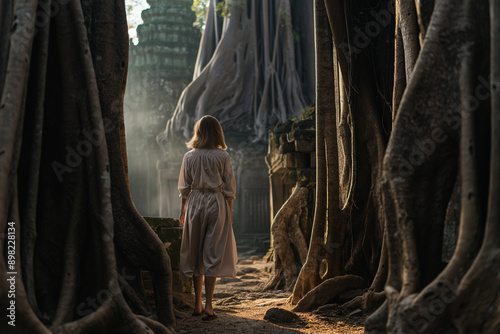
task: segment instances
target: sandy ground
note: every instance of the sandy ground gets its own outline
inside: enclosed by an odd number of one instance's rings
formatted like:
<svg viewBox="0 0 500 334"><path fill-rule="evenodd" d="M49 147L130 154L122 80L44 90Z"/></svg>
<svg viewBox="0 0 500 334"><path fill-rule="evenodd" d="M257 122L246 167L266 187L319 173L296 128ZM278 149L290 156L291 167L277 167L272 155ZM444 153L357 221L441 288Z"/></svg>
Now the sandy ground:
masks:
<svg viewBox="0 0 500 334"><path fill-rule="evenodd" d="M352 314L341 314L336 305L327 305L312 313L296 313L301 318L289 323L273 323L264 319L267 310L274 307L291 310L292 306L286 303L290 293L279 291L262 291L262 284L268 280L272 263L244 260L237 265L237 277L230 279L224 278L218 279L214 297L214 308L219 317L210 321L203 321L200 316L196 317L191 315L194 304L194 296L184 295L182 299L176 298L177 333L312 333L316 334L337 333L363 333L363 322L366 316L359 312Z"/></svg>

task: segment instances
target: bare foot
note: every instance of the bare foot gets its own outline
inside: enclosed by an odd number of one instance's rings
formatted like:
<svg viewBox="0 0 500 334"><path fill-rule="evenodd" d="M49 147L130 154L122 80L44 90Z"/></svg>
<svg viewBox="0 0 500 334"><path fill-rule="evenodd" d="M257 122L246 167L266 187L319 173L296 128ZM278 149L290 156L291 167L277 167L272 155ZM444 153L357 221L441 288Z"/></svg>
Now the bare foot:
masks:
<svg viewBox="0 0 500 334"><path fill-rule="evenodd" d="M214 310L213 310L212 306L205 306L204 313L209 316L212 316L214 314Z"/></svg>
<svg viewBox="0 0 500 334"><path fill-rule="evenodd" d="M196 302L193 314L201 314L203 311L202 305L200 302L199 304L197 303Z"/></svg>

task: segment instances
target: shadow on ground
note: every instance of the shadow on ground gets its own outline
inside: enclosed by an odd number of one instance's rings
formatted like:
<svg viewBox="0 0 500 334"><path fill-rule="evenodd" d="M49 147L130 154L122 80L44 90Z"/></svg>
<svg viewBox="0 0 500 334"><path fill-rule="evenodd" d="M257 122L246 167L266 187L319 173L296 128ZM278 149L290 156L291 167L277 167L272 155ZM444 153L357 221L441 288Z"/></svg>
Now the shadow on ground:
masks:
<svg viewBox="0 0 500 334"><path fill-rule="evenodd" d="M274 324L264 320L260 320L238 316L231 314L231 311L221 311L216 309L218 316L216 319L209 321L203 321L200 316L195 319L188 319L193 317L187 313L185 319L177 319L178 333L182 334L193 333L215 333L219 334L232 333L258 334L263 333L302 333L298 329L293 327L295 324ZM301 327L305 327L302 323Z"/></svg>

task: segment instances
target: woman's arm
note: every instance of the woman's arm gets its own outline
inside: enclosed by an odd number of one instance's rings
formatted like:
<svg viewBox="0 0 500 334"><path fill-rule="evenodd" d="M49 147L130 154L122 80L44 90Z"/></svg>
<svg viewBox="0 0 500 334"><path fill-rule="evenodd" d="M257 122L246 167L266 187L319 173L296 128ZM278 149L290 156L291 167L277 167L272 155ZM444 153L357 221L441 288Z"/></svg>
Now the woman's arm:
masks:
<svg viewBox="0 0 500 334"><path fill-rule="evenodd" d="M181 211L179 219L183 227L185 220L185 215L187 199L191 191L192 178L191 177L186 164L186 155L184 155L181 166L178 185L178 189L180 193L180 197L182 198L181 207Z"/></svg>
<svg viewBox="0 0 500 334"><path fill-rule="evenodd" d="M185 213L187 200L188 199L183 197L182 199L181 206L181 212L179 220L182 225L183 226L184 226L185 218Z"/></svg>
<svg viewBox="0 0 500 334"><path fill-rule="evenodd" d="M235 198L236 190L236 186L233 169L229 155L227 155L224 168L223 175L223 192L224 196L228 203L230 209L231 215L231 224L233 224L233 217L232 202Z"/></svg>
<svg viewBox="0 0 500 334"><path fill-rule="evenodd" d="M231 215L231 222L233 225L233 216L232 203L232 199L227 199L228 204L230 209Z"/></svg>

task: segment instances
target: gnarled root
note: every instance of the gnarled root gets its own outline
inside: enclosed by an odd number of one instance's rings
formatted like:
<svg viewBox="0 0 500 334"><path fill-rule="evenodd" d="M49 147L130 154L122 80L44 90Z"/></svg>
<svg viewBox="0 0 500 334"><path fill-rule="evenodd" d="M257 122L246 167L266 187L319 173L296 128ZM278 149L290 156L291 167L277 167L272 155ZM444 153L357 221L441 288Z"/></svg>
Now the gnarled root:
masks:
<svg viewBox="0 0 500 334"><path fill-rule="evenodd" d="M293 192L289 198L278 212L272 224L271 230L273 237L274 259L274 264L273 275L267 283L264 289L282 289L290 291L294 286L301 267L305 261L307 254L308 247L306 237L309 233L310 228L308 203L309 191L308 187L297 184Z"/></svg>
<svg viewBox="0 0 500 334"><path fill-rule="evenodd" d="M325 304L339 296L343 292L354 289L366 288L369 283L361 277L353 275L345 275L326 280L310 291L300 300L293 310L296 312L305 312L313 310L318 307Z"/></svg>

